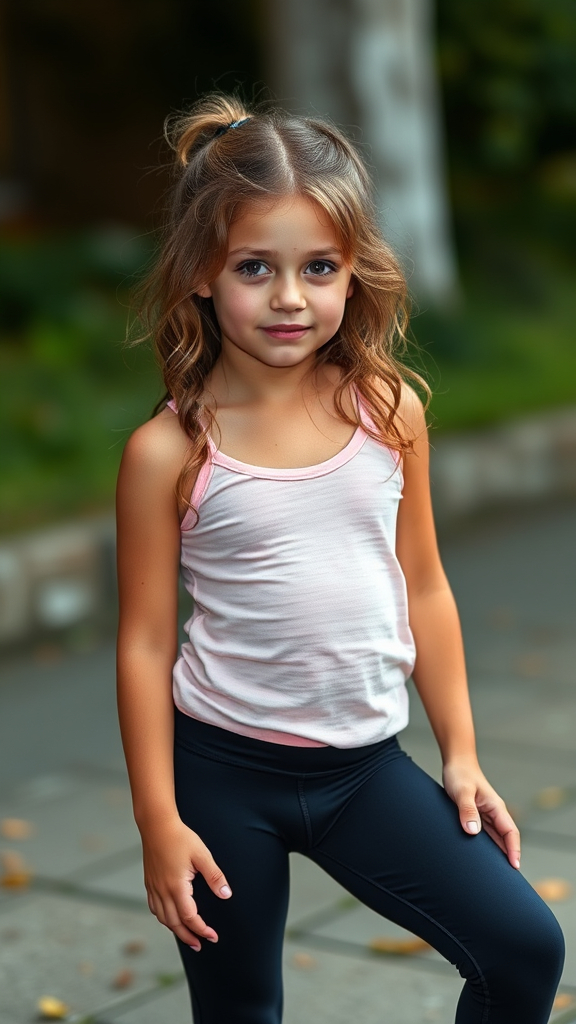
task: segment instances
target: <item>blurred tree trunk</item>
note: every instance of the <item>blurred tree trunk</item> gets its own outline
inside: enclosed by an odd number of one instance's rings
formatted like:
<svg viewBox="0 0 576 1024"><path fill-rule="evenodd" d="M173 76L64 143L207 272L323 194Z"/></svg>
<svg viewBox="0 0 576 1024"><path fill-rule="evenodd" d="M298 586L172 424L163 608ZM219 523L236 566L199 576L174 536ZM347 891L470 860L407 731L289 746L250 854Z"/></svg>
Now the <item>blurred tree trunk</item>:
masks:
<svg viewBox="0 0 576 1024"><path fill-rule="evenodd" d="M387 238L404 260L411 286L419 297L440 304L452 303L458 292L457 273L451 235L442 153L442 131L433 53L432 0L289 0L268 0L269 80L280 101L295 110L329 117L346 126L359 126L351 132L367 147L379 194L382 226Z"/></svg>

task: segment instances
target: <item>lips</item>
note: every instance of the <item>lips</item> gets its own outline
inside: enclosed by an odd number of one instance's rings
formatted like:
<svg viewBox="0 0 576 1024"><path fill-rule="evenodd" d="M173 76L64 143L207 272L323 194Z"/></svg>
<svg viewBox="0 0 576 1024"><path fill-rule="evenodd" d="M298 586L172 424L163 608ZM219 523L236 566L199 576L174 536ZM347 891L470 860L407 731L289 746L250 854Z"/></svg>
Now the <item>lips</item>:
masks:
<svg viewBox="0 0 576 1024"><path fill-rule="evenodd" d="M276 324L261 328L270 336L279 339L291 339L296 340L303 337L310 328L306 325L294 324Z"/></svg>

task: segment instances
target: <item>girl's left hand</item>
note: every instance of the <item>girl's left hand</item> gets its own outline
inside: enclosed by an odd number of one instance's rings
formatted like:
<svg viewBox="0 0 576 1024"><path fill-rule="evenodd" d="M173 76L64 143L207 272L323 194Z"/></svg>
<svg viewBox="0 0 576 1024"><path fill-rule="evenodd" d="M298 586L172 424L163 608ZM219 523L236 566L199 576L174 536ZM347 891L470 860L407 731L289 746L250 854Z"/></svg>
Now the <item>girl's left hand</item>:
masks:
<svg viewBox="0 0 576 1024"><path fill-rule="evenodd" d="M520 834L502 799L487 781L476 761L455 761L445 763L443 770L443 782L445 790L458 807L461 824L465 831L471 835L477 834L482 827L506 855L514 868L520 868Z"/></svg>

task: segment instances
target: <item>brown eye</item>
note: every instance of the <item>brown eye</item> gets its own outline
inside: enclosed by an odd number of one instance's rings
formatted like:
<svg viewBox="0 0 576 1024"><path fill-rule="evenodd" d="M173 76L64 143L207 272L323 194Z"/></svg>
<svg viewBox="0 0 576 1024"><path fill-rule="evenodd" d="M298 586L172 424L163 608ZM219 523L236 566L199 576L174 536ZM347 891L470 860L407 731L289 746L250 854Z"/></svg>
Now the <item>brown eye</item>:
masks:
<svg viewBox="0 0 576 1024"><path fill-rule="evenodd" d="M307 269L313 276L327 276L331 273L335 272L336 268L333 264L323 260L315 260L308 265Z"/></svg>

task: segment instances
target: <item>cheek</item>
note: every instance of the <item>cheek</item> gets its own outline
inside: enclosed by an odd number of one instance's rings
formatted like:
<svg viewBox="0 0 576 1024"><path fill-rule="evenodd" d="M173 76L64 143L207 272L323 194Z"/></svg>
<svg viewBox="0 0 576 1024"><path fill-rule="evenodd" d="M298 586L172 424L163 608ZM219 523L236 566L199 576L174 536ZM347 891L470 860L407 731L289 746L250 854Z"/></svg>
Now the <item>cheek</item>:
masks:
<svg viewBox="0 0 576 1024"><path fill-rule="evenodd" d="M214 294L214 305L217 317L223 331L235 325L240 326L243 322L252 320L259 305L256 299L256 289L249 289L241 287L236 288L232 286L226 289L225 293Z"/></svg>
<svg viewBox="0 0 576 1024"><path fill-rule="evenodd" d="M317 300L316 307L319 314L325 319L338 325L341 321L343 316L347 297L346 288L339 288L333 291L327 289L321 291Z"/></svg>

